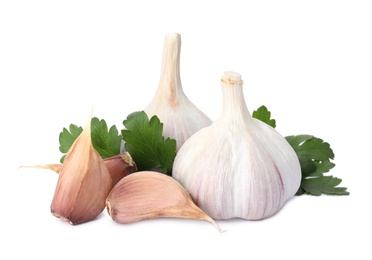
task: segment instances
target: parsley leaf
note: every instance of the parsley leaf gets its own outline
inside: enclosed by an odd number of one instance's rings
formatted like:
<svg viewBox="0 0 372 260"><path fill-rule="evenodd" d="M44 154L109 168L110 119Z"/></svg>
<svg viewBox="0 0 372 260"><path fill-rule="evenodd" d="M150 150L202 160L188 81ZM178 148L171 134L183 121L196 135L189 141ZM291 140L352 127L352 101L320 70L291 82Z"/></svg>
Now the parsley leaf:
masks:
<svg viewBox="0 0 372 260"><path fill-rule="evenodd" d="M116 155L120 153L120 148L122 137L118 132L116 126L112 126L108 129L106 122L95 117L96 118L92 118L91 127L91 134L92 142L94 147L103 159L111 157Z"/></svg>
<svg viewBox="0 0 372 260"><path fill-rule="evenodd" d="M120 153L120 147L122 139L122 136L118 134L118 129L114 126L108 129L106 122L95 117L91 120L91 133L92 143L94 147L103 159L116 155ZM65 127L59 136L60 148L59 146L60 151L64 154L60 160L61 163L63 163L65 155L71 147L73 143L83 130L82 126L77 126L70 123L69 130Z"/></svg>
<svg viewBox="0 0 372 260"><path fill-rule="evenodd" d="M252 117L258 119L274 128L276 127L276 123L275 119L271 119L271 112L264 106L262 106L260 107L252 113Z"/></svg>
<svg viewBox="0 0 372 260"><path fill-rule="evenodd" d="M330 159L334 159L334 154L329 144L321 139L310 135L299 135L297 136L287 136L286 139L295 151L299 159L301 167L302 175L301 186L296 195L309 194L318 196L322 194L341 195L349 195L345 188L336 186L340 184L342 180L331 176L323 176L323 173L329 172L335 165Z"/></svg>
<svg viewBox="0 0 372 260"><path fill-rule="evenodd" d="M302 192L313 195L320 196L323 192L323 194L336 195L348 195L347 188L341 187L335 187L340 184L342 180L338 178L331 176L318 176L320 177L310 178L306 178L302 180L301 185L302 190L300 191Z"/></svg>
<svg viewBox="0 0 372 260"><path fill-rule="evenodd" d="M322 174L329 172L335 165L332 161L334 158L334 154L329 144L321 139L310 135L298 135L296 136L289 136L285 137L296 153L298 157L301 166L302 178L300 187L296 194L296 195L309 194L318 196L322 194L341 195L348 195L349 193L345 187L335 187L340 184L342 180L332 176L325 176ZM260 120L275 128L276 124L275 120L271 118L271 114L265 106L262 106L252 113L252 117Z"/></svg>
<svg viewBox="0 0 372 260"><path fill-rule="evenodd" d="M150 120L144 111L139 111L128 115L127 119L122 122L126 129L121 131L125 144L125 149L129 152L136 163L139 171L144 170L149 170L160 169L161 172L171 175L171 170L174 159L176 155L176 140L168 138L165 139L162 134L163 129L163 125L157 116L153 116Z"/></svg>
<svg viewBox="0 0 372 260"><path fill-rule="evenodd" d="M320 139L310 135L299 135L295 136L289 136L285 137L286 139L295 151L298 157L300 162L303 175L307 176L315 172L319 172L314 175L320 175L323 173L328 171L329 169L325 171L320 170L325 167L319 168L317 167L324 166L319 164L319 162L324 162L330 166L329 160L334 158L334 154L329 144ZM331 168L334 168L334 163L333 165Z"/></svg>
<svg viewBox="0 0 372 260"><path fill-rule="evenodd" d="M65 155L68 151L73 143L83 130L83 129L81 126L79 127L73 124L70 124L69 129L69 131L67 128L63 128L63 130L60 134L59 137L59 141L60 145L59 149L64 155L61 157L60 162L63 163Z"/></svg>

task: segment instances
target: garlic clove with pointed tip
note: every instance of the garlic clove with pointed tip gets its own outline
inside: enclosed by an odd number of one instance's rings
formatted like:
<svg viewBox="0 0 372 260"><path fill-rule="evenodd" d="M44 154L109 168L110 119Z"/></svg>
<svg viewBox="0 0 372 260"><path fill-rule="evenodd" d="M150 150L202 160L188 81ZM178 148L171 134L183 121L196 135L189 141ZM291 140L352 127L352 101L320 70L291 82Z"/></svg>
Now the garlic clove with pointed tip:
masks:
<svg viewBox="0 0 372 260"><path fill-rule="evenodd" d="M219 231L220 229L213 219L209 217L206 213L196 206L191 197L181 185L171 177L161 173L149 171L140 171L127 176L122 179L117 183L108 196L106 202L108 213L114 221L125 224L132 223L144 220L165 217L184 218L204 220L211 222Z"/></svg>
<svg viewBox="0 0 372 260"><path fill-rule="evenodd" d="M181 147L184 142L193 134L197 131L211 124L212 122L204 113L191 102L184 92L181 82L180 73L180 61L181 39L181 35L177 33L168 33L165 37L161 71L159 84L156 92L152 100L144 110L149 117L156 115L163 124L163 136L175 139L177 142L177 150Z"/></svg>
<svg viewBox="0 0 372 260"><path fill-rule="evenodd" d="M51 206L51 211L53 215L66 221L71 224L80 224L94 219L105 209L105 201L112 187L112 180L107 168L102 159L91 143L90 127L91 121L91 117L86 125L83 131L74 142L66 155L64 162L60 170L57 184Z"/></svg>
<svg viewBox="0 0 372 260"><path fill-rule="evenodd" d="M287 200L294 196L300 186L301 172L299 161L297 155L285 139L272 127L252 117L247 109L242 88L243 82L239 73L227 72L221 79L222 94L223 98L221 115L211 125L199 131L186 141L177 153L172 170L172 175L190 194L198 206L214 219L220 219L241 218L249 220L256 220L266 218L275 214L284 204Z"/></svg>

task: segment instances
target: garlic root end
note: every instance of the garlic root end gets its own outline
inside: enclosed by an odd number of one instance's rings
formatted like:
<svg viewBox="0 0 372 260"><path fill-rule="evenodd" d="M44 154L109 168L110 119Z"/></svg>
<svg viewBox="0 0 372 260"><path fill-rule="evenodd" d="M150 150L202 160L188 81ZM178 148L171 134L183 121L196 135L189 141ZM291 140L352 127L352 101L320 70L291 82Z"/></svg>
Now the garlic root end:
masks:
<svg viewBox="0 0 372 260"><path fill-rule="evenodd" d="M63 164L48 164L44 165L39 165L23 166L19 166L19 168L27 168L44 169L48 169L53 171L57 173L59 173L61 169L62 165Z"/></svg>
<svg viewBox="0 0 372 260"><path fill-rule="evenodd" d="M106 204L107 211L109 216L111 216L112 210L111 205L109 201L107 201Z"/></svg>

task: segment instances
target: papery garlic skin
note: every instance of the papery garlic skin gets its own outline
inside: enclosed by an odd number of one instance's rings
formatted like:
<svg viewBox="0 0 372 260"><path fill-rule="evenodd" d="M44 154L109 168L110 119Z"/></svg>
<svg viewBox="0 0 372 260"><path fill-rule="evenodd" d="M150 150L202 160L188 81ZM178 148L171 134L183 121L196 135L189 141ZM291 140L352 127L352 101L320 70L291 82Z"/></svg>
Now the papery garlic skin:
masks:
<svg viewBox="0 0 372 260"><path fill-rule="evenodd" d="M51 211L53 215L66 221L71 224L80 224L94 219L104 210L106 198L111 190L112 186L112 180L108 170L99 154L94 148L91 142L90 126L91 122L90 119L83 131L74 142L66 155L64 162L60 170L57 184L51 206Z"/></svg>
<svg viewBox="0 0 372 260"><path fill-rule="evenodd" d="M121 179L126 176L138 170L136 164L133 160L129 152L124 152L117 155L110 157L104 159L103 161L108 170L112 180L112 187ZM62 164L48 164L44 165L20 166L23 168L31 168L48 169L53 171L58 174L59 174L62 168Z"/></svg>
<svg viewBox="0 0 372 260"><path fill-rule="evenodd" d="M149 117L150 118L155 115L158 117L163 124L163 136L175 139L177 142L177 150L181 147L184 142L193 134L204 127L209 126L212 122L202 111L193 104L185 94L181 83L180 72L180 61L181 39L180 34L174 33L168 33L165 38L162 61L160 80L157 90L152 100L144 110Z"/></svg>
<svg viewBox="0 0 372 260"><path fill-rule="evenodd" d="M226 72L221 81L223 101L222 113L212 125L199 131L186 141L178 152L173 165L172 176L183 185L190 194L198 206L214 219L223 219L240 218L250 220L258 220L272 216L282 207L287 200L294 196L300 186L301 172L299 161L297 155L285 139L272 127L252 117L247 108L244 98L242 86L243 82L239 74L232 72Z"/></svg>

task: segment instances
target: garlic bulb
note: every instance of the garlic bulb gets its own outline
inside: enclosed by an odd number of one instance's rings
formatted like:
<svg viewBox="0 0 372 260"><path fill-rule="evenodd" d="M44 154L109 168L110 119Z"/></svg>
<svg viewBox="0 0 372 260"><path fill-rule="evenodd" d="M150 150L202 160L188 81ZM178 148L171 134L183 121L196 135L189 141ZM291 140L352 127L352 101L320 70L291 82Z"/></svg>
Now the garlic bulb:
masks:
<svg viewBox="0 0 372 260"><path fill-rule="evenodd" d="M301 176L300 164L297 156L286 140L273 128L251 116L246 105L242 88L243 82L239 74L232 72L226 72L221 81L223 100L222 112L217 120L210 126L199 131L186 141L178 152L173 165L173 177L182 184L190 194L198 206L214 219L221 219L240 218L250 220L257 220L269 217L276 213L288 199L294 196L300 186Z"/></svg>
<svg viewBox="0 0 372 260"><path fill-rule="evenodd" d="M112 180L108 170L99 154L94 148L91 142L91 133L90 131L91 123L90 119L83 131L74 142L67 153L62 166L59 171L59 176L51 206L51 211L53 215L66 221L71 224L78 224L92 220L98 216L105 208L105 201L112 187Z"/></svg>
<svg viewBox="0 0 372 260"><path fill-rule="evenodd" d="M151 102L144 110L149 117L156 115L163 124L163 136L175 139L177 143L177 150L181 147L184 142L193 134L200 129L210 125L212 121L190 101L183 91L180 76L180 59L181 37L178 33L168 33L165 38L162 61L162 65L159 86Z"/></svg>

